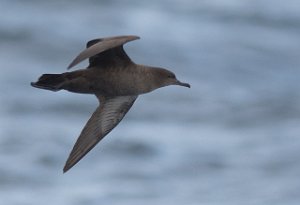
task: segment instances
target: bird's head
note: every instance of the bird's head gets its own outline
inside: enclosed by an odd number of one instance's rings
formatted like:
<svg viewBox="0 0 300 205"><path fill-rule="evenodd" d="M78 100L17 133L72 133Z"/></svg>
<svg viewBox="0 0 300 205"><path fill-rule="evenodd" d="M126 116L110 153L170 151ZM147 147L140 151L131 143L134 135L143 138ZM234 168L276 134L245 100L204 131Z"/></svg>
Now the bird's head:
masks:
<svg viewBox="0 0 300 205"><path fill-rule="evenodd" d="M190 84L186 83L184 83L180 81L176 78L176 75L172 72L166 69L160 68L154 68L154 76L157 86L162 87L170 85L178 85L190 88Z"/></svg>

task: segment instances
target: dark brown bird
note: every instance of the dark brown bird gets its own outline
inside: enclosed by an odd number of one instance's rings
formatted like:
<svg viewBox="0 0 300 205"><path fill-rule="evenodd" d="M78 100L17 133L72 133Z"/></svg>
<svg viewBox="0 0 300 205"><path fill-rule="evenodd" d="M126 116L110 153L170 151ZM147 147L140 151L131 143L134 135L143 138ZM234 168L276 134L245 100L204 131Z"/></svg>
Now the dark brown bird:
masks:
<svg viewBox="0 0 300 205"><path fill-rule="evenodd" d="M120 122L131 107L139 95L150 92L158 88L170 85L177 85L190 87L189 84L180 82L172 72L162 68L148 66L135 64L128 56L123 49L123 44L138 39L138 36L118 36L114 37L103 38L91 40L87 44L87 48L78 55L67 68L69 69L76 65L84 60L89 58L89 66L85 69L59 74L45 74L40 77L37 82L30 84L34 87L53 91L66 90L72 92L79 93L94 94L98 99L100 104L86 124L75 144L67 160L63 170L65 172L71 168L82 158Z"/></svg>

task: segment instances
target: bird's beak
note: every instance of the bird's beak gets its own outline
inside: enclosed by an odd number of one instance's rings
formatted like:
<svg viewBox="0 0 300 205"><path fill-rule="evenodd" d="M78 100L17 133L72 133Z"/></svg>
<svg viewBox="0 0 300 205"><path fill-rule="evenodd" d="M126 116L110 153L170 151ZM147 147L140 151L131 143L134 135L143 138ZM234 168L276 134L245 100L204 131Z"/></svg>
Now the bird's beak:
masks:
<svg viewBox="0 0 300 205"><path fill-rule="evenodd" d="M175 84L178 85L190 88L191 87L190 84L181 82L178 80L177 80Z"/></svg>

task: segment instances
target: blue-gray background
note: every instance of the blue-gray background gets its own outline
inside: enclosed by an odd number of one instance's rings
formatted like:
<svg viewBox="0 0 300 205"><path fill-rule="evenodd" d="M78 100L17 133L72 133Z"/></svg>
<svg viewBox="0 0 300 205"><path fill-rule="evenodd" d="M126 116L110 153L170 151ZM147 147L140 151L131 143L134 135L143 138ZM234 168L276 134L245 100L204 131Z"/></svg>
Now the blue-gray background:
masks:
<svg viewBox="0 0 300 205"><path fill-rule="evenodd" d="M162 204L173 205L192 204L295 205L300 203L300 6L299 0L164 0L142 1L135 0L115 1L78 0L74 1L0 0L0 91L1 95L0 122L0 205L32 205L135 204ZM132 34L141 36L141 40L131 42L124 47L134 62L164 67L174 71L179 79L192 85L191 89L176 86L164 88L140 97L120 125L114 130L78 164L66 174L62 174L62 167L79 133L98 104L94 96L73 94L64 91L55 93L31 88L29 83L36 80L42 73L57 73L64 72L68 64L85 46L87 40L99 37ZM85 61L76 68L86 66Z"/></svg>

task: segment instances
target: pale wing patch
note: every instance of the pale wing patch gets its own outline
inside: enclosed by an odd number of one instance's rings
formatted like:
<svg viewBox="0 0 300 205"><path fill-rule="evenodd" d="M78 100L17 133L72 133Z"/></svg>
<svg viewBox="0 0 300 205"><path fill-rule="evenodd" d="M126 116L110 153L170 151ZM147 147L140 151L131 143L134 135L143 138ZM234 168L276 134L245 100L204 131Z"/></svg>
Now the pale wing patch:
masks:
<svg viewBox="0 0 300 205"><path fill-rule="evenodd" d="M120 96L118 97L108 98L104 99L88 121L81 133L74 146L65 165L64 172L68 171L72 167L82 158L102 139L120 122L136 100L137 96Z"/></svg>
<svg viewBox="0 0 300 205"><path fill-rule="evenodd" d="M68 67L68 69L69 69L86 59L87 59L95 55L107 50L124 44L127 42L135 40L140 38L137 36L117 36L115 37L105 38L101 41L89 47L83 51L72 61Z"/></svg>

